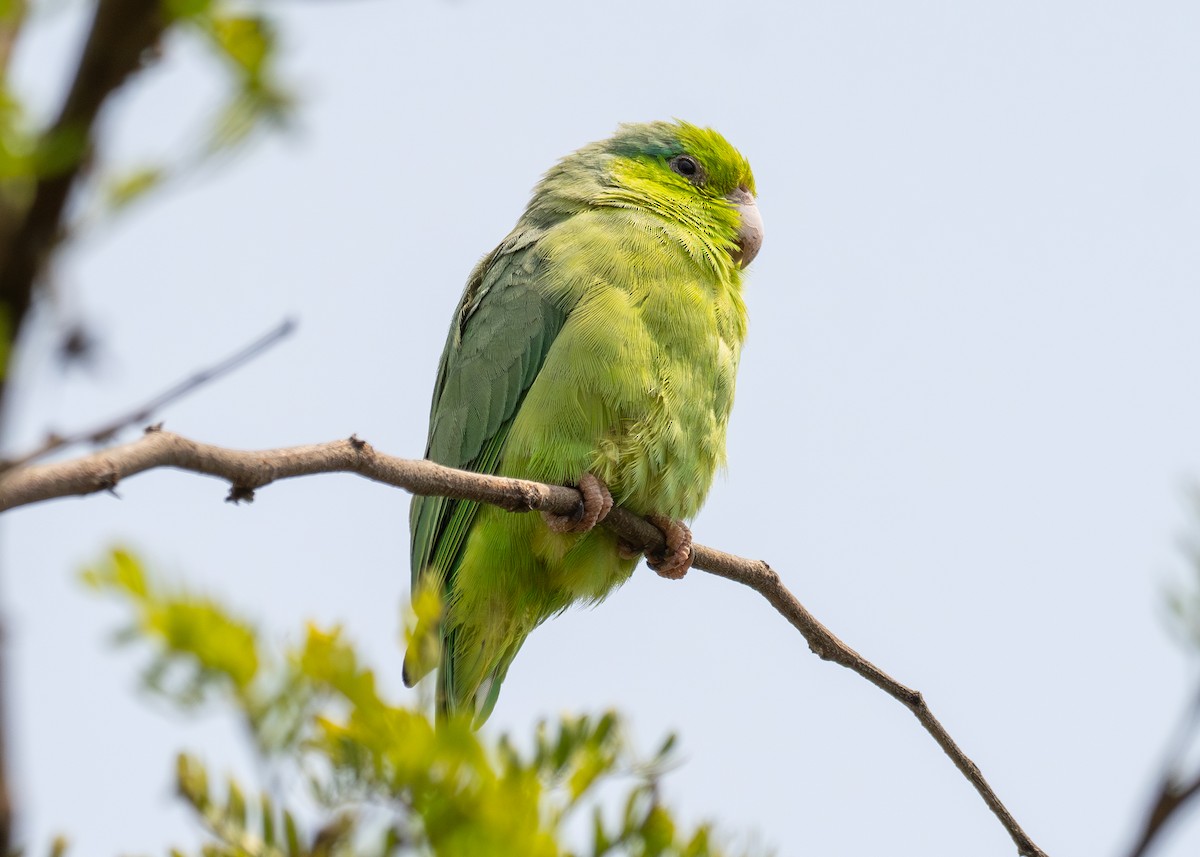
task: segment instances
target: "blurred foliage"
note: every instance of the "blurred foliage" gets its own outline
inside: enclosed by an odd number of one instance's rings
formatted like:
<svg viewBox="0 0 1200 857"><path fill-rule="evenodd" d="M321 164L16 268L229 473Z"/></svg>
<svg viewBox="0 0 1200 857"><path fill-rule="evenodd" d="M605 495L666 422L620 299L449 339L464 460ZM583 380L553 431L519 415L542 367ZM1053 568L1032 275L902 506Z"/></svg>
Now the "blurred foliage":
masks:
<svg viewBox="0 0 1200 857"><path fill-rule="evenodd" d="M201 34L233 78L233 86L229 97L219 113L208 144L210 152L226 149L245 141L253 131L265 125L283 125L289 116L293 98L280 81L278 73L278 38L275 26L266 15L245 13L244 7L206 0L167 0L167 8L175 20Z"/></svg>
<svg viewBox="0 0 1200 857"><path fill-rule="evenodd" d="M0 181L7 187L16 181L18 187L11 188L10 193L18 189L27 197L31 189L30 178L35 174L34 159L37 143L21 103L6 89L0 89Z"/></svg>
<svg viewBox="0 0 1200 857"><path fill-rule="evenodd" d="M148 165L131 169L121 174L106 177L103 192L107 207L114 212L125 208L162 184L170 175L165 167Z"/></svg>
<svg viewBox="0 0 1200 857"><path fill-rule="evenodd" d="M659 781L669 765L675 740L668 738L648 760L634 754L618 714L564 718L537 726L528 750L506 736L492 737L471 730L468 717L436 726L427 712L391 702L382 696L374 676L339 629L308 626L300 643L274 652L254 627L209 599L159 585L131 553L117 549L82 576L95 590L119 596L132 610L134 620L119 638L151 644L153 655L143 674L148 687L180 707L191 709L199 705L231 710L245 723L262 760L304 782L318 812L298 813L267 792L255 793L232 779L215 789L201 760L185 753L177 759L177 790L211 835L200 853L208 857L271 857L434 854L538 857L556 855L672 855L694 857L723 854L708 825L687 830L659 800ZM617 803L608 799L617 788L625 790Z"/></svg>
<svg viewBox="0 0 1200 857"><path fill-rule="evenodd" d="M110 213L120 211L182 172L199 165L214 155L232 151L250 140L258 129L284 127L291 116L295 98L281 81L278 69L279 54L277 30L271 19L262 14L245 12L246 4L237 5L209 0L166 0L167 13L180 30L198 34L229 75L230 87L211 124L207 137L198 150L176 164L144 164L107 176L103 186L103 200Z"/></svg>
<svg viewBox="0 0 1200 857"><path fill-rule="evenodd" d="M9 320L9 313L7 307L0 305L0 383L6 378L11 348L13 341L13 334Z"/></svg>
<svg viewBox="0 0 1200 857"><path fill-rule="evenodd" d="M1193 533L1181 539L1181 550L1190 568L1190 579L1187 583L1174 586L1167 594L1167 601L1173 621L1173 629L1192 653L1200 655L1200 486L1193 486L1189 497L1195 521Z"/></svg>
<svg viewBox="0 0 1200 857"><path fill-rule="evenodd" d="M90 128L41 126L30 115L56 116L55 104L40 111L27 109L24 93L15 90L8 70L13 49L24 29L38 22L37 12L56 12L55 3L28 3L23 0L0 0L0 265L5 264L6 246L24 222L41 180L67 172L88 161L84 176L93 181L95 205L84 206L76 222L59 224L58 237L65 240L90 225L87 220L104 220L218 155L231 152L248 142L259 129L284 126L292 113L293 98L280 79L277 29L269 17L256 9L266 4L217 0L162 0L170 24L161 44L170 50L173 33L197 35L227 74L229 81L208 131L194 149L174 156L168 163L145 163L115 168L102 157L104 148L95 145ZM0 313L0 389L6 376L10 353L22 320ZM159 58L157 48L144 53L147 68ZM68 93L62 92L57 100L65 102Z"/></svg>
<svg viewBox="0 0 1200 857"><path fill-rule="evenodd" d="M283 126L289 118L295 100L280 79L277 29L267 15L247 10L250 4L195 0L164 0L174 30L198 35L226 72L231 82L201 147L174 164L143 164L107 175L101 181L101 200L110 212L120 210L157 187L177 173L196 166L214 154L229 151L248 141L258 128ZM90 141L79 130L38 129L31 123L20 94L10 86L6 68L0 67L0 200L9 214L23 211L31 199L37 178L57 174L76 165L90 150ZM0 0L0 44L13 39L17 28L28 25L23 4ZM15 32L5 35L5 25ZM7 63L7 50L0 59ZM99 174L108 169L101 163Z"/></svg>

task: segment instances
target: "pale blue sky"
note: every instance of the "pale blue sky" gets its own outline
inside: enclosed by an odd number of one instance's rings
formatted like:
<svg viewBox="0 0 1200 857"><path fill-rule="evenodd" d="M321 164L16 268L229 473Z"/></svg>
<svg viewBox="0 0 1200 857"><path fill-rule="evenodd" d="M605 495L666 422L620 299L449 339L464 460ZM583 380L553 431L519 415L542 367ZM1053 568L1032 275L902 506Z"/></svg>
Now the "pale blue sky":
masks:
<svg viewBox="0 0 1200 857"><path fill-rule="evenodd" d="M1123 853L1169 731L1198 677L1164 631L1162 591L1185 567L1174 545L1190 525L1183 488L1200 473L1200 6L1183 2L1106 2L496 3L278 4L289 79L304 96L295 129L153 201L75 248L56 281L105 342L97 373L63 380L36 347L52 341L48 315L23 365L19 448L47 429L83 426L147 396L291 315L301 322L297 336L240 373L163 413L169 428L208 441L252 449L359 435L394 454L421 454L434 367L466 273L511 228L538 176L560 156L628 121L678 117L719 128L755 166L767 236L747 286L751 323L730 440L729 468L693 529L699 541L773 563L799 597L846 642L925 696L1036 841L1054 857ZM199 748L216 769L246 764L236 729L215 717L181 721L134 695L139 658L102 645L122 615L79 591L73 572L113 542L132 544L165 572L222 595L274 631L295 633L303 617L343 623L399 694L398 613L407 588L407 496L349 477L312 478L265 489L251 507L232 508L214 481L162 471L123 484L120 496L55 502L4 516L2 551L18 800L27 839L39 848L53 831L68 831L82 854L160 851L197 833L169 794L173 752ZM489 728L527 732L536 718L568 710L623 709L645 747L678 729L686 764L667 779L666 797L690 819L715 817L729 834L756 834L784 855L1013 855L1009 838L911 715L858 677L810 656L801 638L756 595L700 573L672 584L642 570L603 606L560 616L532 636L512 670ZM169 45L167 70L144 77L109 115L109 153L127 163L188 148L220 80L188 44ZM70 10L55 13L19 56L20 82L43 97L58 82L75 27ZM1200 827L1192 822L1160 854L1196 854Z"/></svg>

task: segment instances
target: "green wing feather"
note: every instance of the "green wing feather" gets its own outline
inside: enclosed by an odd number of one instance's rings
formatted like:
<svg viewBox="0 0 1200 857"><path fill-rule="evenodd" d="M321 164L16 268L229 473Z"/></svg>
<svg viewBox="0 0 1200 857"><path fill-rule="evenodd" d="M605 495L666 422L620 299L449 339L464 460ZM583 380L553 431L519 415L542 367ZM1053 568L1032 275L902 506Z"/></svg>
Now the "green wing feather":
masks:
<svg viewBox="0 0 1200 857"><path fill-rule="evenodd" d="M426 458L445 465L485 473L496 473L510 425L568 314L535 287L544 263L536 248L537 232L526 230L514 234L477 266L469 279L443 352L434 391ZM439 497L414 496L410 513L413 593L425 585L439 585L445 602L454 587L454 573L480 504ZM438 685L439 708L453 697L453 642L443 630L442 659ZM430 668L406 657L404 681L411 686Z"/></svg>

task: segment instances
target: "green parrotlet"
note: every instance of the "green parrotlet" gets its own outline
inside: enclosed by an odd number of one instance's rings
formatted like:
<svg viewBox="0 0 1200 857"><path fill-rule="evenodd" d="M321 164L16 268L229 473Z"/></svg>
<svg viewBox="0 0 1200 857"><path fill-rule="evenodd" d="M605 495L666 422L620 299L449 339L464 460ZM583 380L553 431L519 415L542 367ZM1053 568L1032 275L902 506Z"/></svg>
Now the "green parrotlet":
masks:
<svg viewBox="0 0 1200 857"><path fill-rule="evenodd" d="M545 175L513 231L473 269L454 315L435 382L426 458L451 467L579 487L582 500L575 516L515 514L474 502L416 495L410 511L413 598L430 586L444 605L435 628L418 631L405 659L405 683L411 685L437 666L439 715L466 713L479 725L489 716L514 657L533 628L574 603L598 603L631 575L642 548L620 543L614 533L595 526L615 503L651 519L663 531L668 549L646 560L662 576L681 577L691 564L691 535L682 521L696 515L725 456L726 433L747 319L742 293L743 270L759 250L763 231L750 164L719 133L681 121L623 125L608 139L585 146L564 158Z"/></svg>

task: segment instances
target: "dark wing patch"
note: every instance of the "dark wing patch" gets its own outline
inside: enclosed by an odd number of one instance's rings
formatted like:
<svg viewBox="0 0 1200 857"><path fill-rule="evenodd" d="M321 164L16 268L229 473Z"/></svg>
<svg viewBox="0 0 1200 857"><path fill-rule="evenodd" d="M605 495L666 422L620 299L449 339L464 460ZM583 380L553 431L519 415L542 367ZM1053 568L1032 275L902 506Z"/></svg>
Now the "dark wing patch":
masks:
<svg viewBox="0 0 1200 857"><path fill-rule="evenodd" d="M546 299L535 286L544 266L535 246L536 236L521 233L503 244L479 264L469 280L442 355L433 397L426 457L441 464L486 473L496 472L511 422L564 323L568 310ZM436 575L448 595L453 588L453 574L479 504L438 497L414 496L410 512L412 577L414 592L427 575Z"/></svg>

